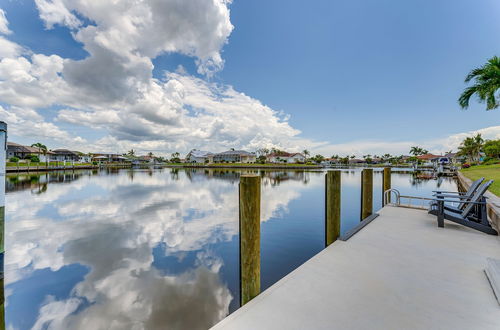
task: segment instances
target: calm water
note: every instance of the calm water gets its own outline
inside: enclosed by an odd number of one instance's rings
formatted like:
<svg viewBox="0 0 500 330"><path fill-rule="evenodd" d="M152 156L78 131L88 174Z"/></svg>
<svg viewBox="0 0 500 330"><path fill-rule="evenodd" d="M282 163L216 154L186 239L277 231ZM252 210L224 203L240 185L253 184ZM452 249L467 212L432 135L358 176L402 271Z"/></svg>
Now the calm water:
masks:
<svg viewBox="0 0 500 330"><path fill-rule="evenodd" d="M83 171L72 173L55 173L27 176L8 176L6 184L6 245L5 268L6 325L10 329L206 329L239 307L238 192L239 171L162 169L156 170ZM324 171L254 171L262 176L261 275L264 290L324 248ZM347 231L360 221L360 173L357 169L342 171L342 232ZM452 179L420 181L407 174L392 174L392 186L405 194L428 196L438 187L444 190L457 190ZM381 207L381 173L374 174L374 210Z"/></svg>

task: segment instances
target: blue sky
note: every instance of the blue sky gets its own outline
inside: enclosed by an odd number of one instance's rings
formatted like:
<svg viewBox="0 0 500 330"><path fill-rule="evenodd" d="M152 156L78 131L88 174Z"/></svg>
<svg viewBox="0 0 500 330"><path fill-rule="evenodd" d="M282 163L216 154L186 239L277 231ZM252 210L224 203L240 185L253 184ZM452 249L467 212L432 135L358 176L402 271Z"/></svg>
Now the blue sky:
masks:
<svg viewBox="0 0 500 330"><path fill-rule="evenodd" d="M64 144L73 148L153 150L158 153L185 152L192 148L210 148L216 151L231 147L254 149L273 146L301 150L305 148L324 153L404 153L410 145L419 144L437 152L455 148L462 138L475 130L490 138L500 138L499 111L484 111L485 105L474 103L468 111L459 110L457 99L464 86L463 79L468 72L500 52L500 3L493 0L399 1L395 0L365 1L235 1L231 2L199 0L184 8L172 1L155 10L156 20L145 28L135 27L129 31L116 20L100 15L103 8L125 20L153 7L133 8L125 12L104 0L100 8L82 5L83 1L62 1L58 9L45 1L4 1L0 3L8 22L9 33L4 33L4 38L24 48L9 57L23 57L34 65L33 54L56 55L63 62L49 81L30 73L40 83L22 95L0 95L5 117L15 123L13 138L26 144L37 138L54 147ZM38 114L37 125L47 132L41 134L25 133L32 111ZM15 74L0 74L3 88L25 89L21 82L11 87ZM162 94L144 93L144 83L153 89L162 88ZM188 34L179 33L172 22L181 22ZM138 32L143 34L147 30L142 40L133 40ZM115 28L122 34L118 39L111 33Z"/></svg>

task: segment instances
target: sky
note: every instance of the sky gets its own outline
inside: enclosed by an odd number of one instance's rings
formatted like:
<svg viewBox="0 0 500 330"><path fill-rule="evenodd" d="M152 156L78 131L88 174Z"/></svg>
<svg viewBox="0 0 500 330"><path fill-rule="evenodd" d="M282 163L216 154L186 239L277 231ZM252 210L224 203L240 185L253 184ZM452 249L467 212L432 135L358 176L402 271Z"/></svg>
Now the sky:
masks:
<svg viewBox="0 0 500 330"><path fill-rule="evenodd" d="M56 0L0 0L0 119L9 123L9 141L27 144L42 142L52 149L63 147L86 152L125 152L130 149L164 156L176 151L186 153L193 148L218 152L231 148L251 150L275 147L291 151L307 150L325 155L407 154L411 146L418 145L436 153L455 150L462 139L477 132L490 139L500 138L500 110L485 111L485 105L474 101L468 110L460 110L456 99L466 86L464 79L468 72L500 52L500 2L493 0L412 0L319 0L315 1L171 0L118 1Z"/></svg>

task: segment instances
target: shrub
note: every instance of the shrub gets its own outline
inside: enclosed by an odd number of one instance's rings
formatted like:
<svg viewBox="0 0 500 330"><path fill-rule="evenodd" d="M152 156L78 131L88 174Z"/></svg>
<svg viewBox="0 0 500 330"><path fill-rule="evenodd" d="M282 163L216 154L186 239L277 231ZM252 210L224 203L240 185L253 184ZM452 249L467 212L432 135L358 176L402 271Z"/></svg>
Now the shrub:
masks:
<svg viewBox="0 0 500 330"><path fill-rule="evenodd" d="M17 163L19 162L19 158L14 156L15 157L11 157L10 160L9 158L10 162Z"/></svg>
<svg viewBox="0 0 500 330"><path fill-rule="evenodd" d="M469 168L471 165L467 163L463 163L465 164L462 164L462 168Z"/></svg>
<svg viewBox="0 0 500 330"><path fill-rule="evenodd" d="M40 161L39 157L35 155L33 155L30 157L30 161L34 163L39 163Z"/></svg>
<svg viewBox="0 0 500 330"><path fill-rule="evenodd" d="M98 165L98 162L97 161L93 161L92 164L94 165Z"/></svg>

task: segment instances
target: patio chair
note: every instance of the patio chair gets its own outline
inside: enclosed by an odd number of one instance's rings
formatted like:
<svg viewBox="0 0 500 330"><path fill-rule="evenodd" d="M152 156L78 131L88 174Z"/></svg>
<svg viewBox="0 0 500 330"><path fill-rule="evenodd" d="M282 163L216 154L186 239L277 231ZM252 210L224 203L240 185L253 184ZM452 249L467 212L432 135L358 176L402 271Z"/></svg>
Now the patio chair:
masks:
<svg viewBox="0 0 500 330"><path fill-rule="evenodd" d="M438 199L448 199L448 201L454 203L458 203L457 207L448 203L444 203L445 210L451 211L457 213L462 213L466 205L466 201L471 200L476 194L480 194L478 201L480 201L482 197L492 183L493 183L493 179L480 186L479 184L474 190L470 196L468 192L473 189L469 189L467 192L462 194L458 194L454 193L450 194L443 192L436 193L433 195L436 199L430 202L429 213L437 215L437 211L438 207L437 202ZM480 180L485 180L482 178L475 181L473 184Z"/></svg>
<svg viewBox="0 0 500 330"><path fill-rule="evenodd" d="M459 199L461 201L455 201L455 203L459 203L458 206L455 206L445 203L445 209L456 212L460 212L464 209L465 205L464 201L471 199L474 194L480 185L484 180L483 176L482 178L478 179L474 181L466 192L461 192L439 191L433 191L436 198L443 198L446 194L448 199L453 198ZM431 204L438 205L434 200ZM431 209L432 207L434 205L431 205Z"/></svg>
<svg viewBox="0 0 500 330"><path fill-rule="evenodd" d="M490 180L479 187L470 200L460 199L465 205L464 209L459 211L451 211L445 208L445 202L456 202L456 199L446 199L448 195L444 194L434 200L436 203L429 212L432 214L437 215L438 227L444 227L444 221L445 219L488 234L494 235L498 235L497 231L492 228L489 223L487 218L486 201L486 197L483 196L486 191L493 182L493 180Z"/></svg>

